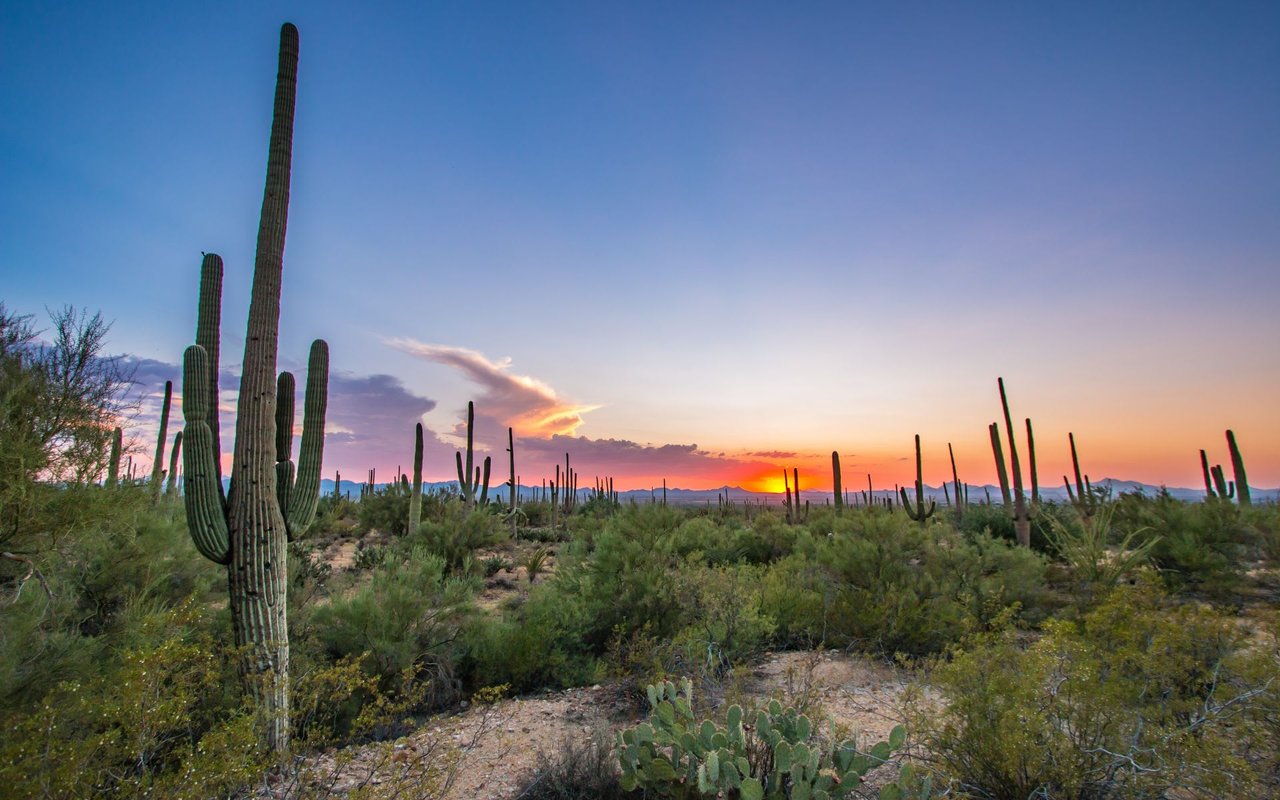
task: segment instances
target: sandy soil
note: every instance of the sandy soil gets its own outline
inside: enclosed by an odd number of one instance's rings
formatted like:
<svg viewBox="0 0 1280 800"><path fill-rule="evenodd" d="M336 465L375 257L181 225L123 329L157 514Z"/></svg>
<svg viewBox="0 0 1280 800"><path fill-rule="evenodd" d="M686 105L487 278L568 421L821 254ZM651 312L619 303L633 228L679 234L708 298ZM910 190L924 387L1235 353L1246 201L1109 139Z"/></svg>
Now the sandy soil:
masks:
<svg viewBox="0 0 1280 800"><path fill-rule="evenodd" d="M304 765L314 775L329 775L327 795L344 796L361 786L389 785L429 763L448 763L447 752L456 755L451 787L444 797L454 800L511 800L539 763L539 753L553 753L567 741L586 743L601 732L610 739L615 732L644 720L648 715L634 705L616 685L600 685L502 700L493 705L471 705L426 721L416 732L393 743L324 754ZM769 652L759 663L739 673L738 679L725 692L726 700L750 706L775 698L806 710L812 719L835 725L844 735L857 734L859 743L882 741L899 721L896 712L907 677L901 670L862 657L833 652ZM892 775L869 776L869 790ZM278 797L288 794L283 786L270 794ZM695 709L708 711L695 698Z"/></svg>

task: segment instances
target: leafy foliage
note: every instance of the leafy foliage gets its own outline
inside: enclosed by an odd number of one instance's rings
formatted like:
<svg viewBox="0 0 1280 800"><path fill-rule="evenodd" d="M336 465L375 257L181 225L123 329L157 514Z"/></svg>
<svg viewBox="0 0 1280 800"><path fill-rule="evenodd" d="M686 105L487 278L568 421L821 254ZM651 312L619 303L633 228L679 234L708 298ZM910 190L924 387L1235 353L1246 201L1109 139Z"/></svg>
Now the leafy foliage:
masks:
<svg viewBox="0 0 1280 800"><path fill-rule="evenodd" d="M952 662L937 662L930 678L948 697L942 707L917 693L910 714L910 721L941 773L968 795L993 798L1060 797L1159 797L1176 788L1218 796L1252 796L1257 788L1235 742L1237 731L1248 730L1253 709L1275 692L1276 655L1247 649L1238 626L1222 614L1192 605L1167 606L1154 586L1144 583L1134 587L1122 586L1077 624L1058 621L1047 623L1045 636L1025 648L1016 632L1007 629L978 635L954 651Z"/></svg>

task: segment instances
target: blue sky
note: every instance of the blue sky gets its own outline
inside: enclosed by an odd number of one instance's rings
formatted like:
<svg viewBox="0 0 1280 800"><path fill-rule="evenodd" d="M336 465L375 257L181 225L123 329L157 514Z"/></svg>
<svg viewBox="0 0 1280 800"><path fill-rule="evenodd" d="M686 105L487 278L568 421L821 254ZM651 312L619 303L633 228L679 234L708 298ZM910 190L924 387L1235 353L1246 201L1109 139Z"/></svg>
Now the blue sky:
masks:
<svg viewBox="0 0 1280 800"><path fill-rule="evenodd" d="M300 27L302 51L281 344L282 364L303 362L310 338L330 340L334 369L353 381L389 374L408 398L398 416L368 424L411 427L418 414L446 441L469 398L488 401L490 438L531 408L587 409L567 432L593 440L691 446L707 457L755 463L747 451L848 452L893 481L917 431L936 470L951 440L977 481L991 478L985 426L996 417L995 376L1005 375L1021 411L1036 419L1047 463L1062 461L1067 429L1094 445L1099 473L1195 485L1198 447L1219 447L1223 428L1234 426L1259 481L1280 484L1280 347L1280 5L1163 3L1111 4L409 3L11 4L0 14L0 251L4 302L23 312L70 303L105 312L118 350L173 365L191 336L200 251L220 252L227 261L223 351L238 361L263 175L278 27L287 18ZM387 440L333 451L345 470L395 466ZM657 460L650 473L688 467Z"/></svg>

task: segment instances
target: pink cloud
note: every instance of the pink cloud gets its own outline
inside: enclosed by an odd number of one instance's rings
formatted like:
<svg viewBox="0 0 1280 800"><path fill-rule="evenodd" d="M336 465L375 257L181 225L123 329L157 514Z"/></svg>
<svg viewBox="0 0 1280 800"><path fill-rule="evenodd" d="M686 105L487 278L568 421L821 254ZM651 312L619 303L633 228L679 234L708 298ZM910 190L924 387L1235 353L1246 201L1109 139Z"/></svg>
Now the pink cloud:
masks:
<svg viewBox="0 0 1280 800"><path fill-rule="evenodd" d="M477 429L485 428L484 439L495 447L507 427L512 427L518 436L544 439L558 435L572 435L583 423L582 415L601 406L574 403L562 399L551 386L535 378L511 373L511 359L492 361L481 353L466 348L437 344L429 344L406 338L389 339L388 344L406 353L457 369L484 390L475 401L477 417L483 418L488 424L477 423ZM464 422L454 432L465 437Z"/></svg>

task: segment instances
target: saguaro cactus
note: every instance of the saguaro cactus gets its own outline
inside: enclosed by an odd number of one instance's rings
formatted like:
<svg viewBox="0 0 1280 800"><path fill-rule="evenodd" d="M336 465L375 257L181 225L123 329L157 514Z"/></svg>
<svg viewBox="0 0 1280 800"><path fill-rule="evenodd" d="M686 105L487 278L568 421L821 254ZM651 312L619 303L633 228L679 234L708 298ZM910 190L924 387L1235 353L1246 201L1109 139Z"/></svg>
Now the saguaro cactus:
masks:
<svg viewBox="0 0 1280 800"><path fill-rule="evenodd" d="M1010 458L1010 470L1012 474L1013 492L1013 517L1016 537L1019 544L1030 547L1030 525L1031 513L1024 491L1020 462L1012 424L1012 419L1002 378L998 378L998 385L1009 444ZM1005 494L1006 507L1009 501L1007 483L1007 479L1003 477L1003 458L999 450L998 425L993 425L991 430L993 443L998 461L999 470L1002 474L1002 489Z"/></svg>
<svg viewBox="0 0 1280 800"><path fill-rule="evenodd" d="M107 475L105 481L105 487L109 489L114 488L118 485L120 466L120 460L123 447L122 432L122 428L116 427L115 429L109 456Z"/></svg>
<svg viewBox="0 0 1280 800"><path fill-rule="evenodd" d="M832 451L832 458L833 484L834 504L837 514L840 514L843 508L843 487L841 477L841 470L838 451Z"/></svg>
<svg viewBox="0 0 1280 800"><path fill-rule="evenodd" d="M948 448L951 468L953 475L953 486L955 498L955 506L957 518L962 517L967 503L967 498L964 493L962 484L959 479L952 445L949 441Z"/></svg>
<svg viewBox="0 0 1280 800"><path fill-rule="evenodd" d="M910 502L905 486L899 489L903 507L910 518L918 522L923 526L936 511L936 500L930 499L927 511L925 508L922 476L922 463L920 438L918 433L915 437L916 474L915 487L915 501L914 505Z"/></svg>
<svg viewBox="0 0 1280 800"><path fill-rule="evenodd" d="M415 448L413 474L412 493L410 497L408 525L408 533L412 534L416 532L421 522L422 498L422 471L424 443L423 425L420 421L416 424L415 435Z"/></svg>
<svg viewBox="0 0 1280 800"><path fill-rule="evenodd" d="M481 505L486 504L492 457L485 457L482 478L480 468L474 466L474 403L469 400L467 416L467 442L465 468L461 451L456 453L459 486L466 506L472 509L478 501Z"/></svg>
<svg viewBox="0 0 1280 800"><path fill-rule="evenodd" d="M175 434L173 446L170 458L167 483L165 493L166 497L171 497L176 493L178 468L182 445L183 433L184 432L180 431Z"/></svg>
<svg viewBox="0 0 1280 800"><path fill-rule="evenodd" d="M152 468L150 483L152 494L157 500L160 496L164 474L164 452L166 443L169 418L171 408L173 381L166 381L160 422Z"/></svg>
<svg viewBox="0 0 1280 800"><path fill-rule="evenodd" d="M1235 482L1237 501L1240 505L1245 506L1251 505L1251 498L1244 465L1233 431L1228 429L1225 434L1227 439L1232 463Z"/></svg>
<svg viewBox="0 0 1280 800"><path fill-rule="evenodd" d="M302 533L313 515L318 497L327 388L328 352L326 343L318 339L311 348L304 414L304 428L296 482L281 488L279 478L295 472L281 445L291 446L291 435L277 438L277 422L292 421L292 396L285 400L286 409L278 409L276 366L282 268L287 221L292 140L299 44L297 28L287 23L281 28L279 61L266 181L260 220L237 416L230 491L223 501L218 452L217 376L222 260L214 254L204 256L196 341L184 354L183 403L187 444L184 455L185 504L190 532L199 552L228 569L230 603L235 643L242 654L240 671L266 719L265 741L279 753L289 744L288 637L286 610L286 540ZM279 382L291 385L291 376Z"/></svg>

